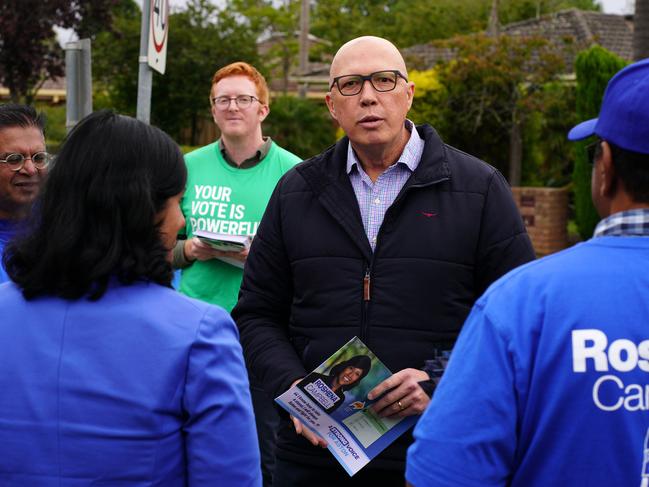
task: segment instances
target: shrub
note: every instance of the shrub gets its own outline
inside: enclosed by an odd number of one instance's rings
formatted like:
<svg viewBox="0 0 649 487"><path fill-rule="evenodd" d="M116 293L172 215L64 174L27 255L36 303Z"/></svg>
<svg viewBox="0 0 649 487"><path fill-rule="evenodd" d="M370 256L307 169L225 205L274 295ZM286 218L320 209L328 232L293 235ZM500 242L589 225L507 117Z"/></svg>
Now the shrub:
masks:
<svg viewBox="0 0 649 487"><path fill-rule="evenodd" d="M440 82L438 74L435 68L423 71L409 70L409 80L415 82L415 94L413 104L409 112L408 116L416 125L428 123L432 125L439 131L443 122L442 101L446 93L444 87Z"/></svg>
<svg viewBox="0 0 649 487"><path fill-rule="evenodd" d="M576 108L577 120L583 121L597 117L599 112L604 92L610 78L627 64L624 60L600 46L594 46L578 54L575 63L575 69L577 77L576 100ZM591 167L586 155L584 148L591 141L587 140L574 144L574 156L573 185L575 208L575 217L579 233L583 239L590 238L599 219L598 215L591 200L591 191L590 187L591 175Z"/></svg>
<svg viewBox="0 0 649 487"><path fill-rule="evenodd" d="M572 172L572 143L567 140L566 135L568 131L576 122L574 110L575 102L575 87L565 82L552 82L543 86L543 96L545 100L545 105L542 111L535 111L529 115L523 128L523 151L522 186L555 187L561 187L570 183Z"/></svg>
<svg viewBox="0 0 649 487"><path fill-rule="evenodd" d="M298 98L290 96L282 96L272 100L270 113L264 123L263 133L269 136L282 147L305 159L313 156L321 152L336 141L336 128L323 101Z"/></svg>
<svg viewBox="0 0 649 487"><path fill-rule="evenodd" d="M415 104L425 101L424 111L445 141L492 164L510 176L510 183L520 185L523 156L520 137L529 118L545 110L552 94L545 87L557 79L563 68L563 61L555 46L545 39L538 37L517 38L503 35L496 38L476 34L467 36L459 36L443 42L439 46L451 49L456 53L452 60L440 63L435 69L435 75L440 85L440 89L429 89L424 95L425 100L416 99Z"/></svg>

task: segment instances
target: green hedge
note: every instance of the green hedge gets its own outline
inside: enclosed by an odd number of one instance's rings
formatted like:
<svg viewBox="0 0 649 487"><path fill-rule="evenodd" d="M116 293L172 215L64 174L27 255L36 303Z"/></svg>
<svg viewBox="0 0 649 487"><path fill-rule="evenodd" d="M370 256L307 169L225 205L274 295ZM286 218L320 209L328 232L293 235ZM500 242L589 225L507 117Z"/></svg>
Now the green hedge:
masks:
<svg viewBox="0 0 649 487"><path fill-rule="evenodd" d="M575 62L575 70L577 78L576 99L576 112L578 121L582 121L598 117L603 96L607 85L612 76L627 64L623 59L600 46L596 45L578 55ZM585 152L585 146L593 140L587 140L574 144L574 157L573 184L575 211L575 218L578 230L583 240L591 237L595 227L600 218L593 205L591 198L591 172L592 168Z"/></svg>
<svg viewBox="0 0 649 487"><path fill-rule="evenodd" d="M264 123L263 132L284 148L304 159L311 157L321 152L336 141L336 129L323 100L315 100L305 99L288 96L283 96L273 99L270 106L271 111Z"/></svg>
<svg viewBox="0 0 649 487"><path fill-rule="evenodd" d="M46 120L45 130L46 144L48 151L52 153L56 153L66 135L66 130L65 126L66 120L66 107L65 103L54 105L39 102L35 104L35 109L39 112L44 113Z"/></svg>

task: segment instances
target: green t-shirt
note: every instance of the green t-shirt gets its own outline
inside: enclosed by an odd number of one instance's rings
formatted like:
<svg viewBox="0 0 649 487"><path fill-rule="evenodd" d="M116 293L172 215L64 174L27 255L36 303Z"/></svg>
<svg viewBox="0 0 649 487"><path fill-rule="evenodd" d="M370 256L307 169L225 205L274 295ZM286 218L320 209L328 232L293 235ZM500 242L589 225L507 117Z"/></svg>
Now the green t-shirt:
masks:
<svg viewBox="0 0 649 487"><path fill-rule="evenodd" d="M190 239L196 229L236 235L254 235L273 191L281 176L300 161L298 157L273 143L267 155L259 164L247 169L235 168L226 163L216 142L185 155L188 172L187 187L180 206L186 219L185 233ZM229 312L236 303L243 273L242 269L217 259L205 261L195 261L181 272L180 292L188 296L221 306Z"/></svg>

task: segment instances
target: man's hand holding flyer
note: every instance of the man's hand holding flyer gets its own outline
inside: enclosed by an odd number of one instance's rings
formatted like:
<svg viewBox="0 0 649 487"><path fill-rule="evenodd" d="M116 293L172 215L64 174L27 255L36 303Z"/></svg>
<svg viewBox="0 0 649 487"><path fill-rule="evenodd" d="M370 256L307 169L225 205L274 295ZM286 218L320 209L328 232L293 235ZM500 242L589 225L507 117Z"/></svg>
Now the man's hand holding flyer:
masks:
<svg viewBox="0 0 649 487"><path fill-rule="evenodd" d="M418 416L400 417L380 417L369 407L380 399L369 400L367 396L376 386L392 375L391 371L355 336L311 373L277 398L276 402L302 423L301 427L306 427L326 442L328 448L349 474L353 475L416 422Z"/></svg>

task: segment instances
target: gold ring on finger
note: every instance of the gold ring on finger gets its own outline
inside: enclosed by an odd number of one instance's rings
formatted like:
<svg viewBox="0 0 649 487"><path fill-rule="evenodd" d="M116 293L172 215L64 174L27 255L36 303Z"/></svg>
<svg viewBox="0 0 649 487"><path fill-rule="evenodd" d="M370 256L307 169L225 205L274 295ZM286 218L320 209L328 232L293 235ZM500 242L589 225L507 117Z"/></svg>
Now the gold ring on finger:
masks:
<svg viewBox="0 0 649 487"><path fill-rule="evenodd" d="M397 404L400 410L404 410L405 408L403 404L402 404L400 400L396 402L398 403Z"/></svg>

